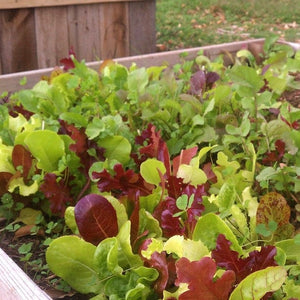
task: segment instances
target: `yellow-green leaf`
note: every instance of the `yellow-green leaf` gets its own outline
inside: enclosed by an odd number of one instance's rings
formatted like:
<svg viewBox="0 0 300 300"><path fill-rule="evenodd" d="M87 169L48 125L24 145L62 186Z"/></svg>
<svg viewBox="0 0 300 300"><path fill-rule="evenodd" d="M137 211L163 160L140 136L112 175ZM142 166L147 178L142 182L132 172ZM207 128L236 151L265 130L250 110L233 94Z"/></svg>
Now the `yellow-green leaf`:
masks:
<svg viewBox="0 0 300 300"><path fill-rule="evenodd" d="M241 300L239 299L248 300L259 300L268 292L273 292L278 290L285 281L287 276L287 273L284 267L277 266L275 267L269 267L265 269L257 271L249 275L243 280L239 284L234 290L230 296L229 300Z"/></svg>

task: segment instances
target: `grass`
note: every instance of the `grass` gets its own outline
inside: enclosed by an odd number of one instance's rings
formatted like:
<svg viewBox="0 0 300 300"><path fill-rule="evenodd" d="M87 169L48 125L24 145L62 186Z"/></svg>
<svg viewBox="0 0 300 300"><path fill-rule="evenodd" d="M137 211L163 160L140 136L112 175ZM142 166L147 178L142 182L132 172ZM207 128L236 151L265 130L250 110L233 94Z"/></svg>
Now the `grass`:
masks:
<svg viewBox="0 0 300 300"><path fill-rule="evenodd" d="M300 19L299 0L244 0L246 1L237 0L156 0L156 16L157 38L158 50L170 50L222 43L255 38L266 37L271 34L277 35L282 39L292 42L300 42Z"/></svg>

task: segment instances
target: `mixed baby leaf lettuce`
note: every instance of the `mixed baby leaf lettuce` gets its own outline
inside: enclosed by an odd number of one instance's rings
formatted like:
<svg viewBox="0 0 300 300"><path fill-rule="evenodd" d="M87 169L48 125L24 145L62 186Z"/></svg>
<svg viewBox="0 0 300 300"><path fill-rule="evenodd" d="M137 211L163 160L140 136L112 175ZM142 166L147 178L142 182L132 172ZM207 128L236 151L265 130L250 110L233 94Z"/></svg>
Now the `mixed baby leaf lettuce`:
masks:
<svg viewBox="0 0 300 300"><path fill-rule="evenodd" d="M296 208L300 193L299 149L300 145L300 109L282 98L283 92L300 88L294 74L300 71L300 54L266 41L263 65L257 65L251 53L245 49L238 51L234 66L224 67L222 55L212 62L200 54L195 61L183 61L173 67L138 68L133 64L129 69L107 60L97 72L90 69L82 62L68 60L68 72L55 70L49 78L44 78L30 90L23 90L10 96L0 108L0 193L2 200L0 215L10 220L18 220L18 211L6 205L7 194L12 198L16 207L21 202L23 209L33 208L47 218L64 218L70 234L54 238L46 252L46 259L50 269L76 290L95 299L291 299L299 297L299 218Z"/></svg>

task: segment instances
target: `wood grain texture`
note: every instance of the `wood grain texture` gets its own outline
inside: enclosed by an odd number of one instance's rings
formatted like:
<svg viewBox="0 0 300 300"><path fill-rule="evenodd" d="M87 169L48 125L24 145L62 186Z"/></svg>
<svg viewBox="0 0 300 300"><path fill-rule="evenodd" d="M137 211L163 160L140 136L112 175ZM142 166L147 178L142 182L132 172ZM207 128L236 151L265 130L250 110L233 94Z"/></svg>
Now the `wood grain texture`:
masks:
<svg viewBox="0 0 300 300"><path fill-rule="evenodd" d="M129 2L142 1L146 1L144 0L0 0L0 10L3 9L25 8L32 7L44 7L55 6L74 5L78 5L94 3L105 3L109 2L113 3L120 2Z"/></svg>
<svg viewBox="0 0 300 300"><path fill-rule="evenodd" d="M129 50L130 55L137 55L149 53L152 53L156 51L156 29L155 25L156 11L156 4L155 0L148 0L150 1L138 2L132 2L128 3L129 7L129 45L130 49Z"/></svg>
<svg viewBox="0 0 300 300"><path fill-rule="evenodd" d="M68 28L67 7L66 6L62 7L58 7L38 8L34 8L35 16L36 40L38 57L38 64L39 68L53 67L59 64L60 59L68 56L69 51L70 47L68 33Z"/></svg>
<svg viewBox="0 0 300 300"><path fill-rule="evenodd" d="M11 259L11 258L7 256L5 252L0 248L0 299L7 300L51 300L51 298L36 285Z"/></svg>
<svg viewBox="0 0 300 300"><path fill-rule="evenodd" d="M37 63L37 58L35 38L34 15L34 9L23 9L21 10L0 10L0 65L1 73L8 73L31 69L33 70L39 67Z"/></svg>
<svg viewBox="0 0 300 300"><path fill-rule="evenodd" d="M5 74L22 71L53 67L58 64L61 59L67 56L72 45L78 60L92 61L155 52L155 0L119 1L100 1L90 4L85 4L80 0L80 5L71 5L0 10L0 74ZM18 4L20 0L14 0Z"/></svg>
<svg viewBox="0 0 300 300"><path fill-rule="evenodd" d="M183 53L187 53L187 60L193 59L198 55L199 51L203 51L209 58L214 59L220 54L227 52L233 55L240 49L249 49L254 47L263 45L265 39L257 39L253 40L229 43L185 49L156 53L126 57L115 59L113 60L127 67L130 67L132 63L136 63L138 67L143 67L158 66L165 64L172 66L173 65L180 62L180 55ZM22 88L31 88L41 79L43 75L50 75L52 68L37 70L12 74L0 75L0 94L5 91L9 91L13 92L21 89ZM87 63L87 66L98 71L101 61ZM18 81L24 77L27 77L27 83L25 87L21 87Z"/></svg>
<svg viewBox="0 0 300 300"><path fill-rule="evenodd" d="M128 8L128 3L102 3L99 18L100 18L101 40L100 59L107 59L119 57L129 56L129 31Z"/></svg>
<svg viewBox="0 0 300 300"><path fill-rule="evenodd" d="M69 45L74 49L76 56L78 60L93 61L97 60L100 56L101 42L101 31L100 12L102 8L102 4L89 4L91 5L72 6L68 6L67 10L68 12L68 21Z"/></svg>

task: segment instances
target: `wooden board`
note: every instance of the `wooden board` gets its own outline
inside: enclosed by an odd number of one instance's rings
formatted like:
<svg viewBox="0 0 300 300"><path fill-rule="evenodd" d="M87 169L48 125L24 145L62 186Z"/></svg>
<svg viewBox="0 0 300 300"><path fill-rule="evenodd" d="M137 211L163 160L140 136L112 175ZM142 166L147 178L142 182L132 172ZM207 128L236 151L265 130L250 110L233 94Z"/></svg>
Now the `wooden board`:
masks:
<svg viewBox="0 0 300 300"><path fill-rule="evenodd" d="M101 24L100 13L102 5L97 5L89 4L91 5L77 6L68 6L68 17L69 47L73 48L75 52L78 59L79 60L85 59L87 61L92 61L97 59L97 57L100 57L101 39ZM65 54L61 58L66 56L66 52Z"/></svg>
<svg viewBox="0 0 300 300"><path fill-rule="evenodd" d="M106 3L111 2L109 3L124 2L144 1L146 0L0 0L0 10L3 9L12 9L19 8L38 7L56 6L73 5L78 5L96 3Z"/></svg>
<svg viewBox="0 0 300 300"><path fill-rule="evenodd" d="M0 71L4 69L6 73L13 72L17 72L31 68L31 69L35 69L39 68L37 62L36 46L34 36L35 36L34 17L34 9L23 9L21 10L0 10Z"/></svg>
<svg viewBox="0 0 300 300"><path fill-rule="evenodd" d="M68 56L69 51L72 46L78 60L93 61L103 59L129 56L154 52L156 43L155 16L155 0L145 0L129 1L111 1L89 4L42 7L0 10L0 74L6 74L29 70L41 69L58 65L61 59Z"/></svg>
<svg viewBox="0 0 300 300"><path fill-rule="evenodd" d="M7 300L51 300L51 298L44 292L23 272L11 259L0 247L0 299Z"/></svg>
<svg viewBox="0 0 300 300"><path fill-rule="evenodd" d="M105 59L112 58L128 56L129 54L129 30L128 7L128 3L123 3L121 2L117 4L106 3L102 4L102 8L100 12L101 28L101 46L100 51L101 55L101 59Z"/></svg>
<svg viewBox="0 0 300 300"><path fill-rule="evenodd" d="M115 61L124 65L130 67L132 63L136 63L138 67L147 67L164 64L173 65L180 62L180 56L183 52L187 53L186 59L192 59L196 57L199 51L203 51L205 55L213 59L220 54L231 53L233 56L238 50L242 49L262 47L265 39L256 39L247 41L228 43L216 45L171 51L127 57L115 59ZM14 73L15 74L0 75L0 94L5 91L16 91L25 88L31 88L41 79L43 75L49 75L54 68L48 68L33 71ZM87 63L87 65L93 69L98 70L101 63L101 61ZM25 77L27 78L27 83L24 87L19 85L19 81Z"/></svg>
<svg viewBox="0 0 300 300"><path fill-rule="evenodd" d="M57 65L60 59L67 56L69 51L68 31L67 7L62 7L34 8L35 14L36 42L37 51L38 55L38 64L39 68L43 68Z"/></svg>
<svg viewBox="0 0 300 300"><path fill-rule="evenodd" d="M156 15L156 5L155 0L139 2L132 2L128 3L129 7L129 47L130 47L129 51L130 55L137 55L149 53L154 53L156 50L156 29L155 25Z"/></svg>

